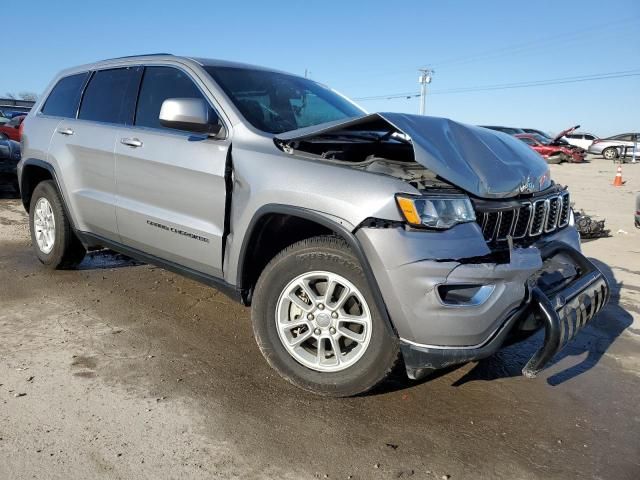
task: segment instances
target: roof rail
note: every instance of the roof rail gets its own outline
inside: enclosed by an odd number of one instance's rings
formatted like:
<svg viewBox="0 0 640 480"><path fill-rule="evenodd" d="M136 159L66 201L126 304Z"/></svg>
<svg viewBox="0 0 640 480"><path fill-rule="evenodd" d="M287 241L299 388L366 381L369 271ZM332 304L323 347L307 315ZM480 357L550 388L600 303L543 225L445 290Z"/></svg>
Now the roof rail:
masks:
<svg viewBox="0 0 640 480"><path fill-rule="evenodd" d="M139 57L144 56L163 56L168 55L172 56L172 54L170 53L151 53L149 54L144 54L132 55L117 57L101 60L102 61L115 60L122 59Z"/></svg>

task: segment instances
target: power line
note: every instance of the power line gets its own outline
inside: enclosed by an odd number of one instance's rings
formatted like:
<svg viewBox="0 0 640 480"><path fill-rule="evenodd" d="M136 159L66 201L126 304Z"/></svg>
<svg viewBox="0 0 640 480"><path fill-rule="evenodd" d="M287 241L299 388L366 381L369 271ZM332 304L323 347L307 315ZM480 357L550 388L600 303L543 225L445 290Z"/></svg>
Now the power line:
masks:
<svg viewBox="0 0 640 480"><path fill-rule="evenodd" d="M640 76L640 69L624 71L604 73L552 79L503 84L499 84L469 87L464 87L442 90L431 91L430 95L445 94L468 93L472 92L509 89L524 88L561 84L575 83L589 81L612 79L636 76ZM361 101L398 99L403 98L408 99L420 96L420 92L411 92L397 93L364 97L354 98L354 100Z"/></svg>
<svg viewBox="0 0 640 480"><path fill-rule="evenodd" d="M590 38L597 39L614 35L618 38L622 35L621 29L630 26L636 25L640 17L636 15L632 17L627 17L621 20L613 20L608 22L593 24L573 31L561 33L499 48L490 49L463 56L445 58L441 61L431 62L429 66L439 68L443 66L456 65L463 65L479 61L490 61L502 57L522 53L529 50L540 50L544 47L554 46L563 41L572 42L586 36ZM397 76L404 71L408 72L416 69L408 66L392 70L359 70L360 73L382 76ZM636 34L635 29L623 34ZM605 29L616 25L618 28Z"/></svg>
<svg viewBox="0 0 640 480"><path fill-rule="evenodd" d="M619 29L606 30L603 34L608 35L614 34L619 37L620 33L620 27L630 25L635 25L640 18L637 16L627 18L620 20L612 20L612 21L582 28L569 32L565 32L554 35L495 49L491 49L460 57L450 59L439 62L435 62L433 65L439 67L446 65L464 64L480 60L514 54L533 49L539 49L543 46L554 43L560 40L574 41L584 36L594 37L594 28L596 28L601 32L604 27L616 25Z"/></svg>

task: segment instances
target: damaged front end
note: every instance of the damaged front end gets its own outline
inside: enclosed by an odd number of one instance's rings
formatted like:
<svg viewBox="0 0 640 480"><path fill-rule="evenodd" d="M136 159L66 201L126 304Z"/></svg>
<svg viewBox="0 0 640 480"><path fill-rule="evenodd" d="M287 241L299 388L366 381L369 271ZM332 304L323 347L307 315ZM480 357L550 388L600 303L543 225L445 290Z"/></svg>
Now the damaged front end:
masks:
<svg viewBox="0 0 640 480"><path fill-rule="evenodd" d="M369 261L400 342L408 376L416 379L436 369L487 357L508 343L544 328L546 340L522 371L528 377L534 376L605 305L610 290L602 273L580 253L579 236L571 224L570 196L566 189L551 182L547 163L521 141L511 136L439 118L391 113L381 113L279 134L273 141L285 153L401 179L407 187L396 195L401 219L367 219L354 231ZM448 203L439 214L437 206L444 198Z"/></svg>
<svg viewBox="0 0 640 480"><path fill-rule="evenodd" d="M534 378L594 317L604 306L609 299L610 289L607 280L597 267L579 252L563 242L554 241L546 244L538 250L541 259L547 263L561 256L564 266L574 267L574 274L570 277L560 276L561 280L550 283L544 280L545 275L557 276L558 271L553 270L547 273L538 272L527 279L525 296L521 304L508 314L504 322L486 341L479 345L455 347L418 345L411 342L403 341L401 347L408 375L411 379L418 379L438 369L470 361L475 361L488 357L505 345L525 338L543 327L544 339L542 344L522 369L523 376Z"/></svg>

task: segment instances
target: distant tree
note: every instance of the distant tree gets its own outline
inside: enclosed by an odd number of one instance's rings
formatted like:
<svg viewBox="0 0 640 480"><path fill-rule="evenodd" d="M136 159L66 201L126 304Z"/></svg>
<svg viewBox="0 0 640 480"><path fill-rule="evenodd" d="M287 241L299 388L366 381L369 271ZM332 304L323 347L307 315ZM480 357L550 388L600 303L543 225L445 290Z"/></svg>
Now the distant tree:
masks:
<svg viewBox="0 0 640 480"><path fill-rule="evenodd" d="M22 100L29 101L33 101L35 102L38 98L38 94L33 92L26 91L22 91L18 95Z"/></svg>

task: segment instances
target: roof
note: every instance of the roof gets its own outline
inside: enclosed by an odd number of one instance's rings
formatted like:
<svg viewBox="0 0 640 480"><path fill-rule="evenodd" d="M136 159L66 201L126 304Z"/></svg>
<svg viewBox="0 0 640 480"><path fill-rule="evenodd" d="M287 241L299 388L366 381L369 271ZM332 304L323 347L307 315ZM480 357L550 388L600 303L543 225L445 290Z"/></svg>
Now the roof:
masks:
<svg viewBox="0 0 640 480"><path fill-rule="evenodd" d="M207 58L175 55L168 53L153 53L147 54L125 56L112 58L98 61L93 64L94 67L99 65L108 64L121 61L134 62L138 61L161 60L187 61L194 62L204 67L213 66L240 68L269 71L278 71L278 70L266 67L226 60Z"/></svg>

